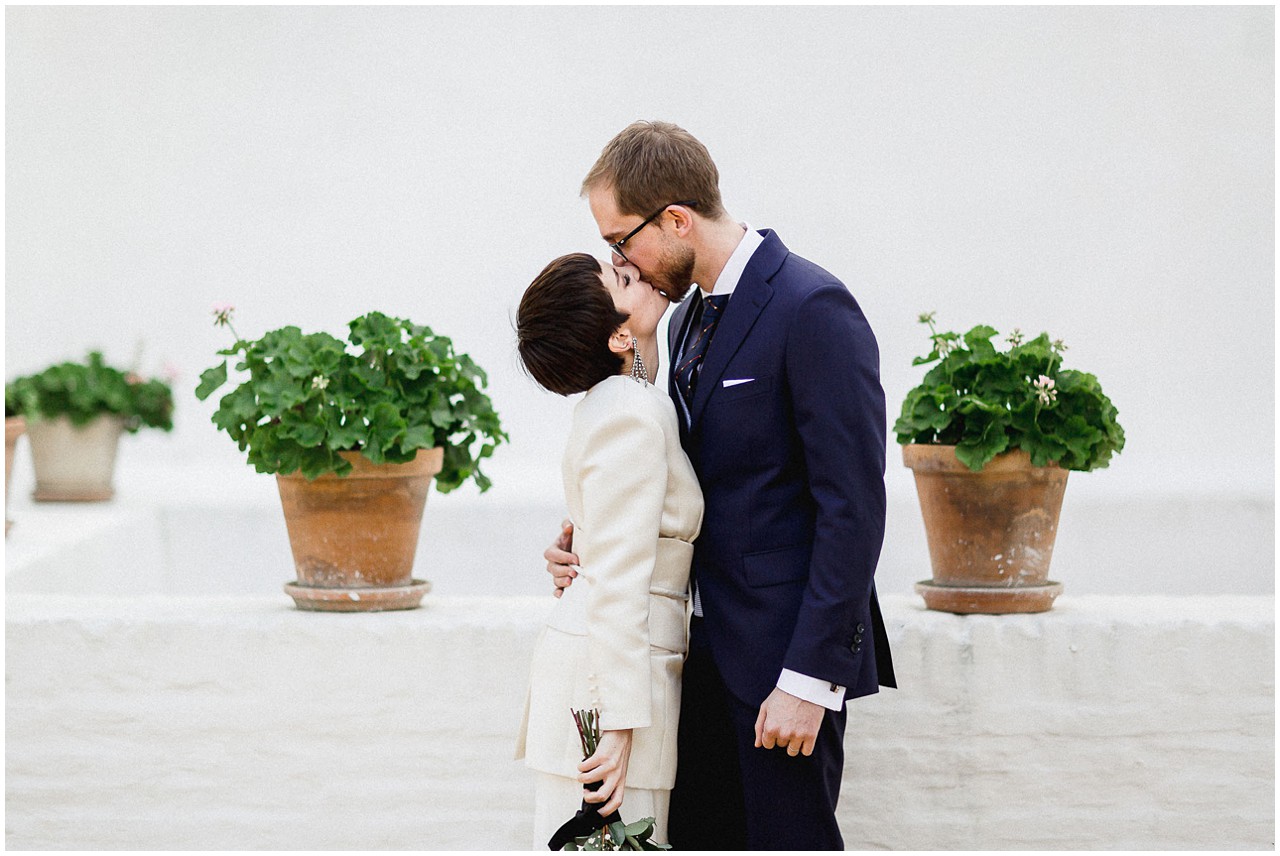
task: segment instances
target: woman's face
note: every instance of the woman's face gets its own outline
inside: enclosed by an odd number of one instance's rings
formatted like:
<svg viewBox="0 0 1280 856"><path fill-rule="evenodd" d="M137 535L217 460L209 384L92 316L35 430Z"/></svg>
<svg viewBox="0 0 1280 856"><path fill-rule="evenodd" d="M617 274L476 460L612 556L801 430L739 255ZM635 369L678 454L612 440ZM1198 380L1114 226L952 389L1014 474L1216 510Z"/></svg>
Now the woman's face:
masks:
<svg viewBox="0 0 1280 856"><path fill-rule="evenodd" d="M669 300L660 292L641 278L637 268L630 265L616 266L602 262L602 280L612 296L616 307L619 312L629 315L629 319L625 324L630 330L632 336L643 339L650 338L655 334L660 321L669 304Z"/></svg>

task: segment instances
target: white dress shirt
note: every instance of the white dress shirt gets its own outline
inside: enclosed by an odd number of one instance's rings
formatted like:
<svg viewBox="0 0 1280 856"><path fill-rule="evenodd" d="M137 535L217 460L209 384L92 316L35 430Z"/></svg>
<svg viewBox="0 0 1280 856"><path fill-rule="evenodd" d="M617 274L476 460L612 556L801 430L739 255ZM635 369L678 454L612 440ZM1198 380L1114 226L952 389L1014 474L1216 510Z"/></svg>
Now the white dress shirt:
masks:
<svg viewBox="0 0 1280 856"><path fill-rule="evenodd" d="M840 710L844 705L845 687L784 668L776 684L777 688L792 695L831 710ZM731 295L736 288L749 261L765 238L745 223L739 223L746 230L743 237L725 265L710 292L703 288L703 295ZM699 589L695 582L693 597L693 614L699 617L703 615Z"/></svg>

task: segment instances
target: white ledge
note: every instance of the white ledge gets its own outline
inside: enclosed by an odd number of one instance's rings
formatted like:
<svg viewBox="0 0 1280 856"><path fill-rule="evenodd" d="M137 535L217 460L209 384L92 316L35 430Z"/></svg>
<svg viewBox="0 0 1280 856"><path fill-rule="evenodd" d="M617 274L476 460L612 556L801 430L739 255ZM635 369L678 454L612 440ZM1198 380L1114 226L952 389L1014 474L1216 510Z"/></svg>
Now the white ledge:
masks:
<svg viewBox="0 0 1280 856"><path fill-rule="evenodd" d="M295 611L284 596L106 596L11 594L7 602L7 845L11 848L245 849L525 849L531 842L531 783L522 765L510 760L525 689L530 651L549 597L427 597L422 610L376 614L316 614ZM957 616L927 611L913 595L885 595L883 605L901 688L851 703L839 821L852 849L1177 849L1268 848L1274 831L1274 598L1269 596L1169 597L1062 596L1049 614L1009 616Z"/></svg>

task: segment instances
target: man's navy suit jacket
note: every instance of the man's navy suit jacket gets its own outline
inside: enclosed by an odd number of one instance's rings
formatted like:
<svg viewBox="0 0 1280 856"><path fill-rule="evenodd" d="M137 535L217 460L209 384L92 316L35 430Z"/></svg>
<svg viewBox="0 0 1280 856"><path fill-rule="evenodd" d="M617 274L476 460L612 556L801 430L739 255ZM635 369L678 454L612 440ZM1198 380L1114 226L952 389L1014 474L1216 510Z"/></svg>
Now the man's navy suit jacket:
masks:
<svg viewBox="0 0 1280 856"><path fill-rule="evenodd" d="M710 341L691 406L686 409L669 374L669 386L681 419L682 441L697 474L705 497L705 517L694 551L693 568L711 652L729 690L745 704L757 707L774 687L783 668L847 687L846 699L866 695L896 684L873 579L884 533L886 426L884 394L880 384L878 347L870 326L848 289L827 271L789 252L773 231L761 230L764 240L749 262ZM669 333L672 367L701 296L692 296L673 313Z"/></svg>

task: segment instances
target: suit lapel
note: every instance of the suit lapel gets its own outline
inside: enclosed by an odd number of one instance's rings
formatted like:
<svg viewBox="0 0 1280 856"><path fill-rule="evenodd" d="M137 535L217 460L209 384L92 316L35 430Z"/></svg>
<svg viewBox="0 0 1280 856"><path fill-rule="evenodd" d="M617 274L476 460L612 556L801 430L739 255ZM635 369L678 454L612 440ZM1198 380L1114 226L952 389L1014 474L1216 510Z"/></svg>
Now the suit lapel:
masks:
<svg viewBox="0 0 1280 856"><path fill-rule="evenodd" d="M743 344L749 332L763 309L772 298L773 290L768 281L779 268L787 253L785 247L771 230L762 230L765 240L749 261L717 327L704 358L691 408L690 426L696 426L709 399L717 389L729 362Z"/></svg>
<svg viewBox="0 0 1280 856"><path fill-rule="evenodd" d="M695 287L694 291L674 309L668 329L668 390L674 399L678 396L675 380L675 369L682 347L686 340L688 328L692 320L696 315L696 308L701 299L701 291ZM677 409L680 410L680 404L677 400Z"/></svg>
<svg viewBox="0 0 1280 856"><path fill-rule="evenodd" d="M669 377L674 371L674 366L687 336L688 327L696 313L696 307L701 301L701 291L695 287L693 292L682 303L678 304L673 313L668 329Z"/></svg>

